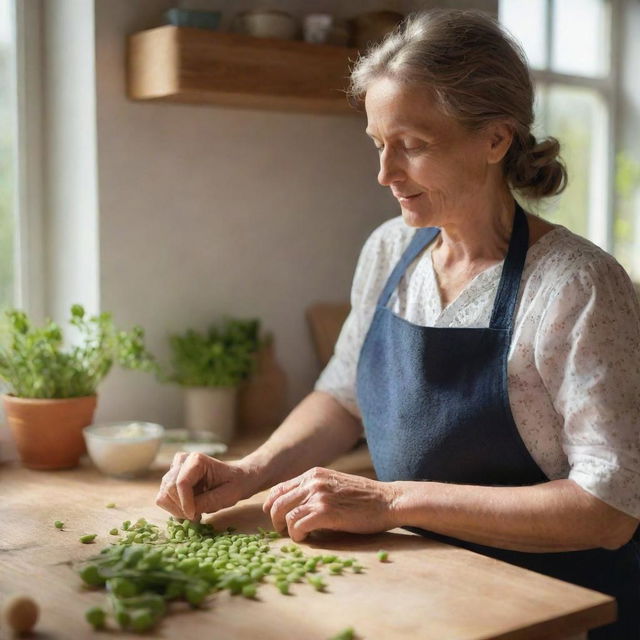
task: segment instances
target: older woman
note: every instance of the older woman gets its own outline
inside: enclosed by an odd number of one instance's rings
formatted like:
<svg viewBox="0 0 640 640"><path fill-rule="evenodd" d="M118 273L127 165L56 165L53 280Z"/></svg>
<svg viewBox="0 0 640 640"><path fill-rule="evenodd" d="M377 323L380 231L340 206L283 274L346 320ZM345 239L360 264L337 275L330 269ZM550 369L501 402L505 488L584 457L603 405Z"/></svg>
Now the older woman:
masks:
<svg viewBox="0 0 640 640"><path fill-rule="evenodd" d="M620 621L591 633L590 638L640 638L640 309L629 277L611 256L567 230L525 212L514 198L514 191L532 201L559 193L567 182L556 139L537 141L531 132L533 91L524 55L495 22L479 13L453 11L418 14L355 64L351 95L366 108L368 133L381 155L378 179L398 199L403 215L386 222L371 234L359 258L352 290L352 311L344 326L333 357L315 387L261 448L237 463L225 463L199 455L179 454L162 484L157 502L177 517L193 518L226 506L273 485L264 507L277 527L299 541L317 528L369 533L400 526L612 595L618 599ZM377 475L376 481L324 469L324 465L354 445L364 429Z"/></svg>

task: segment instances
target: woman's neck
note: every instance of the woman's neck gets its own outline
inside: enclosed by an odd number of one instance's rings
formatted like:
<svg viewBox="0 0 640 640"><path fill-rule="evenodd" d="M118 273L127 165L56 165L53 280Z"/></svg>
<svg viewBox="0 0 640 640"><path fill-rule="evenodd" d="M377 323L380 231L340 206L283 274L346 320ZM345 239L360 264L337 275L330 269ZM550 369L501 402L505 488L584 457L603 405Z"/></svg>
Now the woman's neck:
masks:
<svg viewBox="0 0 640 640"><path fill-rule="evenodd" d="M437 243L433 250L438 253L440 267L445 268L454 264L488 263L502 260L506 254L512 230L515 207L515 200L508 190L495 195L495 197L479 199L460 216L452 216L447 220L443 221Z"/></svg>

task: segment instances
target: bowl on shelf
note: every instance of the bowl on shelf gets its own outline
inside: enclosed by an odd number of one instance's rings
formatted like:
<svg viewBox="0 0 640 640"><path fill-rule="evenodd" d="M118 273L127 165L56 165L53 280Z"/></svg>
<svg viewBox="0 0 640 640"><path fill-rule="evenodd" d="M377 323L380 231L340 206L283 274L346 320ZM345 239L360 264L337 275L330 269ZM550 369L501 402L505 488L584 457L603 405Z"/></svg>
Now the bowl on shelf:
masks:
<svg viewBox="0 0 640 640"><path fill-rule="evenodd" d="M121 478L134 478L142 476L147 472L157 455L165 430L161 425L153 423L136 421L121 421L108 423L94 424L84 428L83 432L89 456L97 468L106 475Z"/></svg>
<svg viewBox="0 0 640 640"><path fill-rule="evenodd" d="M237 32L255 37L291 40L295 39L298 32L298 24L296 19L291 15L283 11L276 10L254 9L237 13L232 22L232 30Z"/></svg>

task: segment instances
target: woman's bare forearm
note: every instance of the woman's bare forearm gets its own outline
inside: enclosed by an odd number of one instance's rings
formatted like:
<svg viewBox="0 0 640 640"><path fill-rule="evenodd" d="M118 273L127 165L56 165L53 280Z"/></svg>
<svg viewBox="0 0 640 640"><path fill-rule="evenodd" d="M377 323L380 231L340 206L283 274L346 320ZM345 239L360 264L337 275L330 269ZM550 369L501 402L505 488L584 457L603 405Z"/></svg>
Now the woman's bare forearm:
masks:
<svg viewBox="0 0 640 640"><path fill-rule="evenodd" d="M571 551L599 547L615 549L629 540L639 522L635 518L615 509L585 491L570 479L551 481L534 486L516 487L492 487L423 482L395 482L394 520L399 525L414 526L479 544L518 551L535 552Z"/></svg>
<svg viewBox="0 0 640 640"><path fill-rule="evenodd" d="M256 479L255 492L265 489L302 473L312 467L326 465L353 447L362 433L362 424L334 398L327 393L314 391L301 401L263 445L237 463L251 473Z"/></svg>

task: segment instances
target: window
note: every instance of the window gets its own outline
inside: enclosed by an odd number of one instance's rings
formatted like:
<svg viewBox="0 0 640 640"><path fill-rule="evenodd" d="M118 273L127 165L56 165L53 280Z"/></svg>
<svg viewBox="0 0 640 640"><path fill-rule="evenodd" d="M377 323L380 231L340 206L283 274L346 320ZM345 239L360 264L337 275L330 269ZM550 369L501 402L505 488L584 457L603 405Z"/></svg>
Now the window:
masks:
<svg viewBox="0 0 640 640"><path fill-rule="evenodd" d="M13 8L12 0L0 0L0 310L14 305L16 296L15 286L16 276L15 261L16 238L15 229L15 148L15 89L14 74L15 46Z"/></svg>
<svg viewBox="0 0 640 640"><path fill-rule="evenodd" d="M614 140L617 88L613 31L617 17L614 13L618 6L617 0L500 0L499 13L501 22L521 42L529 60L536 89L536 119L534 133L537 137L555 136L561 142L561 155L567 164L569 179L567 189L539 212L553 222L562 224L612 252L618 249L614 232L621 225L614 225L615 189Z"/></svg>

